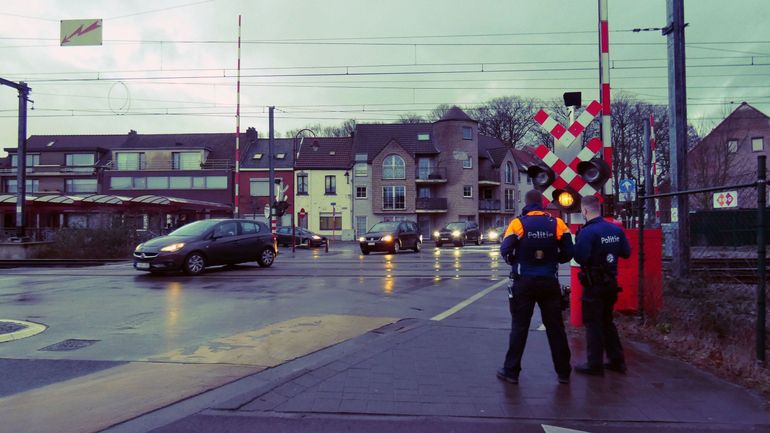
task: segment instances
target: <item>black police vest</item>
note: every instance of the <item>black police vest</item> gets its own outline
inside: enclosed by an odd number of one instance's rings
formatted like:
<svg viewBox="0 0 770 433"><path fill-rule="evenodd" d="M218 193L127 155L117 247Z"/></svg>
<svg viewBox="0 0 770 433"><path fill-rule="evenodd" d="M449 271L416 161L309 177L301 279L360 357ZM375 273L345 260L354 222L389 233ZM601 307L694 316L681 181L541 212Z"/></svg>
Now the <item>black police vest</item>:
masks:
<svg viewBox="0 0 770 433"><path fill-rule="evenodd" d="M521 273L524 274L528 271L541 271L545 268L549 268L554 266L558 266L558 241L556 236L557 220L549 215L526 215L519 218L523 227L523 234L520 240L516 257L521 266Z"/></svg>

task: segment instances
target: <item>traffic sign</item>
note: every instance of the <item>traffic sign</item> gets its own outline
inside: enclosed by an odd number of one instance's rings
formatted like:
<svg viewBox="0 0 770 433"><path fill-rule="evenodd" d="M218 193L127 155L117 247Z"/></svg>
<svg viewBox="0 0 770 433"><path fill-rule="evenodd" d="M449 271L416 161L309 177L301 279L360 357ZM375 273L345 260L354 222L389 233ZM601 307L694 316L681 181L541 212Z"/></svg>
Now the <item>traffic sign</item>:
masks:
<svg viewBox="0 0 770 433"><path fill-rule="evenodd" d="M60 46L85 46L102 45L102 19L80 19L76 20L61 20L60 25Z"/></svg>
<svg viewBox="0 0 770 433"><path fill-rule="evenodd" d="M738 208L738 195L737 191L727 191L723 192L713 193L713 209L730 208Z"/></svg>
<svg viewBox="0 0 770 433"><path fill-rule="evenodd" d="M634 178L629 178L620 180L619 186L619 190L620 196L621 201L631 202L636 200L636 182Z"/></svg>
<svg viewBox="0 0 770 433"><path fill-rule="evenodd" d="M557 179L543 193L544 199L549 202L551 196L555 190L570 187L582 197L592 195L596 196L601 201L602 199L601 194L577 174L578 166L581 162L589 161L601 150L602 146L601 140L594 138L588 142L586 146L578 153L577 157L570 162L569 165L560 159L542 143L536 150L536 155L549 167L555 172Z"/></svg>
<svg viewBox="0 0 770 433"><path fill-rule="evenodd" d="M264 206L264 216L265 218L269 218L270 216L270 208L269 204Z"/></svg>

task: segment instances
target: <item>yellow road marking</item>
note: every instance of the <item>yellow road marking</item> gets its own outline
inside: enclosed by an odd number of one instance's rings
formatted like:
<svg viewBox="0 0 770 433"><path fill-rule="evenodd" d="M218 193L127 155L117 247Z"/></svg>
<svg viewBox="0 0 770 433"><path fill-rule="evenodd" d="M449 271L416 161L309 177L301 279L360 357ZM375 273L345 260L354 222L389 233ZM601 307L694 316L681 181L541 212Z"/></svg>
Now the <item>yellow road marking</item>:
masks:
<svg viewBox="0 0 770 433"><path fill-rule="evenodd" d="M211 341L199 346L177 350L161 355L149 358L148 361L214 364L233 364L266 367L271 367L346 340L398 320L393 318L334 315L323 316L307 316L281 322L258 329Z"/></svg>
<svg viewBox="0 0 770 433"><path fill-rule="evenodd" d="M263 328L219 339L188 349L175 351L140 362L134 362L80 377L34 389L0 399L0 418L3 431L34 433L80 433L99 431L108 427L263 370L341 342L395 321L391 318L332 315L302 317L273 324Z"/></svg>
<svg viewBox="0 0 770 433"><path fill-rule="evenodd" d="M500 287L506 283L508 279L504 279L486 288L451 308L431 318L431 320L436 321L440 321L454 314L476 301L480 299L492 291Z"/></svg>
<svg viewBox="0 0 770 433"><path fill-rule="evenodd" d="M48 328L44 325L32 322L7 319L2 319L3 322L9 322L24 326L24 328L14 332L7 333L0 335L0 342L4 342L18 340L39 334Z"/></svg>

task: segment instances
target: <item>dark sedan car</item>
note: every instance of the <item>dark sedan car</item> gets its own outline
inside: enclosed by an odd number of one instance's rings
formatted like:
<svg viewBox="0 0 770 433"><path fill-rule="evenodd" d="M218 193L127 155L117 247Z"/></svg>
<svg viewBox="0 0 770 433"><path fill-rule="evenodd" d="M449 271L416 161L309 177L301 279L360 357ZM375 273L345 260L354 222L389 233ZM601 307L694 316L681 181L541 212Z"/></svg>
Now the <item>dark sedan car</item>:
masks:
<svg viewBox="0 0 770 433"><path fill-rule="evenodd" d="M376 224L363 236L359 237L359 242L362 254L367 255L373 251L381 251L396 254L403 249L411 249L416 252L419 252L422 246L422 238L417 223L410 221L394 221L392 222L381 222Z"/></svg>
<svg viewBox="0 0 770 433"><path fill-rule="evenodd" d="M134 268L143 271L153 272L181 270L190 275L201 274L207 266L228 265L256 260L261 267L268 267L272 265L277 252L273 235L265 224L249 220L227 219L209 219L198 221L185 225L165 236L155 238L138 245L134 253Z"/></svg>
<svg viewBox="0 0 770 433"><path fill-rule="evenodd" d="M323 246L327 241L327 237L319 235L303 228L295 227L294 229L295 245L306 245L310 247L318 247ZM292 246L292 227L288 226L289 227L279 227L276 232L277 240L277 244L287 246Z"/></svg>
<svg viewBox="0 0 770 433"><path fill-rule="evenodd" d="M456 246L463 246L469 242L473 242L477 245L480 245L483 240L482 234L478 226L475 222L466 222L455 222L449 223L438 231L434 232L434 238L437 247L441 247L445 243L452 243Z"/></svg>

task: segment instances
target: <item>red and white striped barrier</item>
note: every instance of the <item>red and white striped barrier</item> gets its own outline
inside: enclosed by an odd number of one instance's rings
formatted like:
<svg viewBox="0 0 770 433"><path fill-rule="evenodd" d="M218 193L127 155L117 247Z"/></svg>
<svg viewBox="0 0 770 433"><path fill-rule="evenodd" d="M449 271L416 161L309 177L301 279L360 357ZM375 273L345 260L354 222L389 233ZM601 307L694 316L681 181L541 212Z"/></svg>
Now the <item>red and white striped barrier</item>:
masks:
<svg viewBox="0 0 770 433"><path fill-rule="evenodd" d="M613 164L612 160L611 129L610 73L609 48L608 9L607 0L598 0L599 18L599 42L600 54L599 63L600 87L601 89L600 96L602 107L601 125L603 146L603 159L608 164L611 173ZM606 182L604 188L604 192L609 195L613 193L613 182Z"/></svg>
<svg viewBox="0 0 770 433"><path fill-rule="evenodd" d="M546 205L551 202L550 198L556 190L563 189L569 187L576 192L582 197L593 195L602 200L601 193L588 183L581 177L577 173L577 168L580 162L591 160L602 148L602 142L597 138L590 140L569 165L560 159L547 147L541 144L535 151L536 155L549 167L554 171L556 178L552 184L543 192L544 200Z"/></svg>
<svg viewBox="0 0 770 433"><path fill-rule="evenodd" d="M555 138L558 145L569 147L591 122L602 110L602 105L594 99L586 108L576 120L567 128L555 120L542 109L533 117L541 126L545 130L551 134Z"/></svg>

